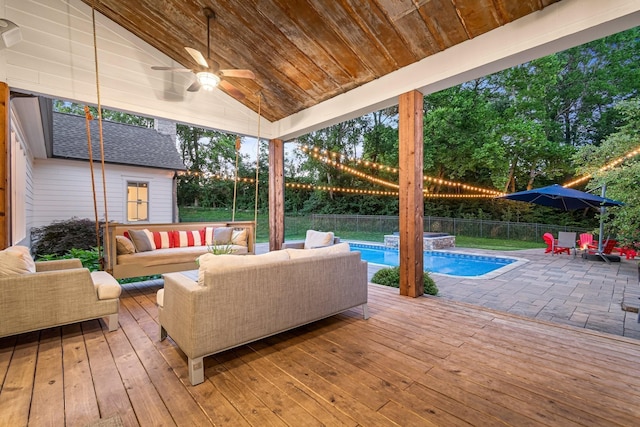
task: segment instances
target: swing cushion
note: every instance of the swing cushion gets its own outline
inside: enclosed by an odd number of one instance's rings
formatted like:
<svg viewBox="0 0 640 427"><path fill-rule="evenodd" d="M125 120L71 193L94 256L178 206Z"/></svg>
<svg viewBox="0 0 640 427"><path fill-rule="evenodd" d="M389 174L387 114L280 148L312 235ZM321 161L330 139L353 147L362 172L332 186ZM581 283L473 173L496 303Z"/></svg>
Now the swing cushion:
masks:
<svg viewBox="0 0 640 427"><path fill-rule="evenodd" d="M148 230L135 230L129 229L128 233L135 247L136 252L144 252L151 251L155 249L155 245L152 244L148 236Z"/></svg>
<svg viewBox="0 0 640 427"><path fill-rule="evenodd" d="M204 241L206 245L223 245L230 244L232 239L233 229L232 227L206 227L204 230Z"/></svg>
<svg viewBox="0 0 640 427"><path fill-rule="evenodd" d="M175 244L174 243L174 231L161 231L157 232L153 231L152 234L156 250L157 249L173 248Z"/></svg>
<svg viewBox="0 0 640 427"><path fill-rule="evenodd" d="M231 243L231 244L246 247L248 246L248 233L247 229L243 229L241 230L234 230L232 234Z"/></svg>
<svg viewBox="0 0 640 427"><path fill-rule="evenodd" d="M116 249L118 255L135 253L135 247L131 240L124 236L116 236Z"/></svg>
<svg viewBox="0 0 640 427"><path fill-rule="evenodd" d="M174 243L174 247L178 248L179 247L200 246L204 246L204 244L200 230L192 230L190 231L174 231L173 234Z"/></svg>

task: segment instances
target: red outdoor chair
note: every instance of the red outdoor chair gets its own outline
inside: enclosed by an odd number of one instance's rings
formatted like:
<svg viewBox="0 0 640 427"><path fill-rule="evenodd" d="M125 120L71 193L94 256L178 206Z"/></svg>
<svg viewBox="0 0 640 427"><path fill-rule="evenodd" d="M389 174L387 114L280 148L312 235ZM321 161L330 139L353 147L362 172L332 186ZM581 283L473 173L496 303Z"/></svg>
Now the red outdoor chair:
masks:
<svg viewBox="0 0 640 427"><path fill-rule="evenodd" d="M543 239L547 245L547 248L545 249L545 253L548 253L553 251L555 243L555 239L551 233L547 233L543 234Z"/></svg>
<svg viewBox="0 0 640 427"><path fill-rule="evenodd" d="M565 253L570 254L570 247L562 247L558 246L558 240L554 238L554 236L550 233L546 233L543 235L543 239L547 245L547 248L545 249L545 253L549 253L556 254Z"/></svg>
<svg viewBox="0 0 640 427"><path fill-rule="evenodd" d="M607 239L603 246L602 253L603 254L611 254L613 250L616 246L618 242L614 239ZM597 253L598 249L598 245L588 245L588 252L589 254L593 254Z"/></svg>
<svg viewBox="0 0 640 427"><path fill-rule="evenodd" d="M579 235L579 248L583 250L586 250L589 246L593 244L593 235L589 233L583 233Z"/></svg>

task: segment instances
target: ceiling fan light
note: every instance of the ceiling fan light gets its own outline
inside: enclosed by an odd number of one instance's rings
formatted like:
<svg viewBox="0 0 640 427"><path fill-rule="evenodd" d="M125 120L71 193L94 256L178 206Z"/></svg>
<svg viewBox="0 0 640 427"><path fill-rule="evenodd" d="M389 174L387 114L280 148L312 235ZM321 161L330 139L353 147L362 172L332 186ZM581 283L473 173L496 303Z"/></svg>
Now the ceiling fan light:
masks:
<svg viewBox="0 0 640 427"><path fill-rule="evenodd" d="M220 82L220 77L215 74L208 72L198 72L196 75L198 81L201 85L202 89L210 91L217 87Z"/></svg>

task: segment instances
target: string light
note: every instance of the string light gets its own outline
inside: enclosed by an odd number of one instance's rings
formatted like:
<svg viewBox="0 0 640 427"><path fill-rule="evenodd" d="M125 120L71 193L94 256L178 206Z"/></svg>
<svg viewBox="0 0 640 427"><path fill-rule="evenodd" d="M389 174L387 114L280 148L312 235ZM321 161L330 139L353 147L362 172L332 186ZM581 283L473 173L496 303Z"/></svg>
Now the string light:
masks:
<svg viewBox="0 0 640 427"><path fill-rule="evenodd" d="M379 184L391 187L399 188L397 185L363 173L352 169L346 169L342 162L346 161L387 172L395 173L399 173L398 169L392 167L369 161L346 156L346 155L305 145L301 145L298 149L309 155L326 163L342 168L353 175L366 179L372 182L375 180L380 180ZM467 191L474 191L493 196L500 196L506 194L496 190L478 187L462 183L424 175L423 178L424 181L456 188Z"/></svg>
<svg viewBox="0 0 640 427"><path fill-rule="evenodd" d="M366 180L376 184L390 188L398 189L399 185L364 173L331 159L323 153L312 152L314 153L310 153L311 156L323 162L333 166L343 171L352 175Z"/></svg>
<svg viewBox="0 0 640 427"><path fill-rule="evenodd" d="M599 172L603 172L614 168L622 163L626 160L634 157L640 154L640 146L635 149L616 159L606 164L597 170ZM572 187L585 182L589 180L593 177L593 174L588 174L567 183L563 184L563 187Z"/></svg>

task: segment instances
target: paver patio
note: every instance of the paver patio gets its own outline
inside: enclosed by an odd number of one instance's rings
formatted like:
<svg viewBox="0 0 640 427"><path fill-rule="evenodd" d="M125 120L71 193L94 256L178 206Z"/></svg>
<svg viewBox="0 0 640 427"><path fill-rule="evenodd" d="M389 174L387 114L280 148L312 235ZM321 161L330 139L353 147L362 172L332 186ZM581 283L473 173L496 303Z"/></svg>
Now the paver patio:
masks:
<svg viewBox="0 0 640 427"><path fill-rule="evenodd" d="M439 289L439 297L473 304L523 316L634 338L640 338L640 326L637 321L640 290L638 275L638 261L623 259L618 263L591 261L565 254L555 255L545 254L543 249L533 249L514 251L499 251L459 248L452 248L456 252L473 253L522 258L528 260L525 264L491 279L477 279L431 274ZM381 267L370 265L369 278ZM627 311L623 310L623 301Z"/></svg>

